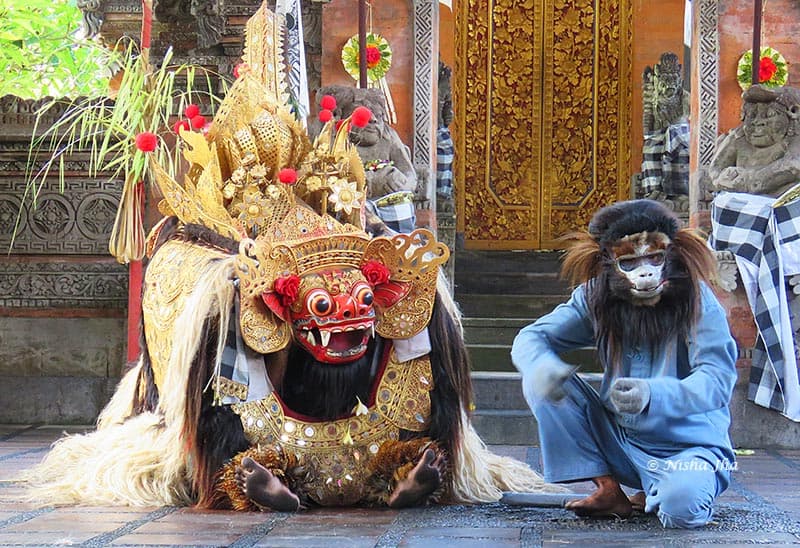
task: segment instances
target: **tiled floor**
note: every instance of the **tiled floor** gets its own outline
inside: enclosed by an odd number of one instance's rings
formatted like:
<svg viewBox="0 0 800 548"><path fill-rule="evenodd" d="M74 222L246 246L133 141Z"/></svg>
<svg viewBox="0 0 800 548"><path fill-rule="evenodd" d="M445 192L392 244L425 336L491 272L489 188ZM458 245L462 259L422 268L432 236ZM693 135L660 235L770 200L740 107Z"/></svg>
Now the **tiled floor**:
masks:
<svg viewBox="0 0 800 548"><path fill-rule="evenodd" d="M18 473L39 461L65 428L53 427L0 427L0 546L233 546L354 548L379 546L484 548L528 546L672 546L765 544L775 546L800 544L800 451L757 451L751 456L741 456L731 488L718 499L716 521L702 530L688 531L664 530L653 516L638 516L622 521L592 521L579 519L564 510L494 504L471 506L440 506L396 511L353 508L309 510L293 514L202 511L186 508L71 507L67 508L40 507L24 502L23 488L12 480ZM518 446L494 446L494 451L538 465L538 448ZM573 485L576 491L588 490L588 484Z"/></svg>

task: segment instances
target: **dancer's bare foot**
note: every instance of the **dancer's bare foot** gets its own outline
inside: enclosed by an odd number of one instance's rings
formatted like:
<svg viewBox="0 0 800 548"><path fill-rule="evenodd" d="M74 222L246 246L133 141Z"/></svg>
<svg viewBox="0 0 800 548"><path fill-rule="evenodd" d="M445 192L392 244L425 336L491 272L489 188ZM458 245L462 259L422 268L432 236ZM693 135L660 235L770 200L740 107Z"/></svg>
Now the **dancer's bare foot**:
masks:
<svg viewBox="0 0 800 548"><path fill-rule="evenodd" d="M388 506L392 508L399 508L412 506L422 502L441 485L444 476L446 464L442 454L438 455L432 448L426 449L417 465L411 470L407 477L397 484L388 501Z"/></svg>
<svg viewBox="0 0 800 548"><path fill-rule="evenodd" d="M618 482L610 476L600 476L592 480L597 486L597 490L587 498L568 502L564 507L582 517L603 518L613 517L622 518L628 518L632 513L633 508L631 502L622 490Z"/></svg>
<svg viewBox="0 0 800 548"><path fill-rule="evenodd" d="M240 466L236 468L235 475L236 482L248 498L258 505L278 511L297 511L300 506L299 498L293 493L275 476L267 469L249 457L244 457Z"/></svg>
<svg viewBox="0 0 800 548"><path fill-rule="evenodd" d="M646 503L646 497L644 491L640 491L630 496L629 499L633 511L640 512L644 512L645 507Z"/></svg>

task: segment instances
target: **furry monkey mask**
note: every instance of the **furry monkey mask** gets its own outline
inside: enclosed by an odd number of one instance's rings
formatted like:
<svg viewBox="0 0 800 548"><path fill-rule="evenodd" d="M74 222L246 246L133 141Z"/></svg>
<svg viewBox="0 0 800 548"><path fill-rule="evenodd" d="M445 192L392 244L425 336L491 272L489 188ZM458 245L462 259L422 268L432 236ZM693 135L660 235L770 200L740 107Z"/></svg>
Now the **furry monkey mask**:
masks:
<svg viewBox="0 0 800 548"><path fill-rule="evenodd" d="M574 234L568 237L572 244L564 259L562 275L574 284L586 283L587 296L599 349L605 356L607 364L618 364L624 345L655 349L659 343L673 336L686 336L697 318L701 280L710 283L716 275L716 263L704 240L692 230L683 228L674 213L654 200L632 200L614 204L601 209L593 216L587 231Z"/></svg>

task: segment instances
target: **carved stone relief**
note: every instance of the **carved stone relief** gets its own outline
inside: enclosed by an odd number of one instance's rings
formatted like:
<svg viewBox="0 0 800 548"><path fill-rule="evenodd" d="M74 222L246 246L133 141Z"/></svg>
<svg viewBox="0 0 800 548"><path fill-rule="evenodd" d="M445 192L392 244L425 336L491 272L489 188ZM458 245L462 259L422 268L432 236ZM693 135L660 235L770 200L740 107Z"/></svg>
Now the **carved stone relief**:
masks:
<svg viewBox="0 0 800 548"><path fill-rule="evenodd" d="M121 193L121 181L81 178L68 179L62 192L55 181L41 191L35 208L29 200L22 203L25 185L23 177L0 177L0 249L6 252L10 250L16 254L108 255L108 243Z"/></svg>
<svg viewBox="0 0 800 548"><path fill-rule="evenodd" d="M719 25L718 2L714 0L701 0L693 3L693 16L697 21L698 35L694 41L695 58L699 72L698 84L698 99L699 109L695 118L698 134L690 152L691 156L697 158L697 168L690 176L690 203L693 211L708 210L712 197L705 187L704 175L715 154L718 134L719 84Z"/></svg>
<svg viewBox="0 0 800 548"><path fill-rule="evenodd" d="M128 277L127 268L112 259L106 259L94 261L65 261L61 260L23 261L12 259L0 259L0 307L9 308L102 308L123 309L127 307L128 289Z"/></svg>
<svg viewBox="0 0 800 548"><path fill-rule="evenodd" d="M436 95L436 84L438 80L438 53L436 37L438 30L438 15L439 5L438 0L416 0L414 4L414 72L415 76L414 89L414 140L412 150L413 162L418 175L422 177L419 184L424 185L425 193L431 205L435 204L435 185L431 178L435 172L434 151L436 130L434 113L434 99Z"/></svg>

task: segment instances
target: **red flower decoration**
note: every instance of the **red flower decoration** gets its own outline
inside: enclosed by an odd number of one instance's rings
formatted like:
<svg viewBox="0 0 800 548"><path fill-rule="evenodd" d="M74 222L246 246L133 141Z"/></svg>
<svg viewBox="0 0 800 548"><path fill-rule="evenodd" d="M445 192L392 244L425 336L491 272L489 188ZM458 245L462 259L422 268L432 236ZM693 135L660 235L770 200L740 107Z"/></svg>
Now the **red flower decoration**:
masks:
<svg viewBox="0 0 800 548"><path fill-rule="evenodd" d="M379 285L388 282L390 277L390 271L383 263L373 259L368 261L361 266L361 270L368 282L373 286Z"/></svg>
<svg viewBox="0 0 800 548"><path fill-rule="evenodd" d="M173 131L177 134L180 135L180 130L182 129L187 130L187 131L191 129L190 124L188 120L180 120L175 123L173 127Z"/></svg>
<svg viewBox="0 0 800 548"><path fill-rule="evenodd" d="M202 115L199 114L193 117L192 117L190 121L192 128L199 129L203 128L206 124L206 118Z"/></svg>
<svg viewBox="0 0 800 548"><path fill-rule="evenodd" d="M332 111L336 108L337 104L335 97L331 95L324 95L320 101L320 106L324 109Z"/></svg>
<svg viewBox="0 0 800 548"><path fill-rule="evenodd" d="M774 75L777 71L777 67L775 63L772 58L768 56L765 56L760 59L759 66L759 82L768 82Z"/></svg>
<svg viewBox="0 0 800 548"><path fill-rule="evenodd" d="M381 59L381 53L378 47L374 45L368 45L366 48L366 54L367 68L371 69L378 65Z"/></svg>
<svg viewBox="0 0 800 548"><path fill-rule="evenodd" d="M281 298L281 304L285 307L290 306L297 298L299 294L300 277L293 274L289 276L277 278L274 283L273 289Z"/></svg>
<svg viewBox="0 0 800 548"><path fill-rule="evenodd" d="M318 118L319 117L320 122L325 123L329 121L333 118L333 114L331 110L325 109L324 109L319 112Z"/></svg>
<svg viewBox="0 0 800 548"><path fill-rule="evenodd" d="M200 114L200 110L197 104L189 104L185 109L184 114L186 118L191 119Z"/></svg>
<svg viewBox="0 0 800 548"><path fill-rule="evenodd" d="M372 117L372 112L368 108L363 106L359 106L352 112L351 120L354 126L361 128L365 127L369 122Z"/></svg>
<svg viewBox="0 0 800 548"><path fill-rule="evenodd" d="M142 132L137 134L135 138L135 144L136 148L145 153L154 151L156 149L158 142L158 136L151 132Z"/></svg>
<svg viewBox="0 0 800 548"><path fill-rule="evenodd" d="M295 169L289 168L282 168L278 174L278 178L281 183L288 184L294 184L297 180L297 173Z"/></svg>

